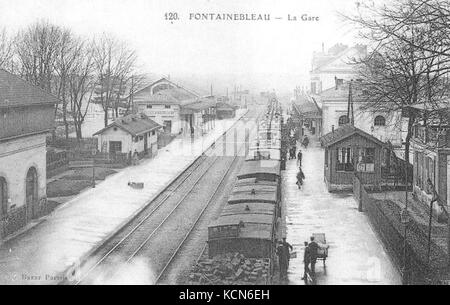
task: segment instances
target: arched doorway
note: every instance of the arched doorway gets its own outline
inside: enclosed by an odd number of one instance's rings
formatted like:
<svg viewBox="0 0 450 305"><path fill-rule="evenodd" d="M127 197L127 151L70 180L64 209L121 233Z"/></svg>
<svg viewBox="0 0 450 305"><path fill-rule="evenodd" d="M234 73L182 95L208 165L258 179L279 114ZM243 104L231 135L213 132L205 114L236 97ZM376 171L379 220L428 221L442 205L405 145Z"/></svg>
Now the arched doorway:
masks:
<svg viewBox="0 0 450 305"><path fill-rule="evenodd" d="M6 179L4 177L0 177L0 219L1 219L7 215L8 209L8 192Z"/></svg>
<svg viewBox="0 0 450 305"><path fill-rule="evenodd" d="M36 168L32 167L28 170L26 178L26 197L27 221L35 217L35 207L37 203L38 199L38 180Z"/></svg>

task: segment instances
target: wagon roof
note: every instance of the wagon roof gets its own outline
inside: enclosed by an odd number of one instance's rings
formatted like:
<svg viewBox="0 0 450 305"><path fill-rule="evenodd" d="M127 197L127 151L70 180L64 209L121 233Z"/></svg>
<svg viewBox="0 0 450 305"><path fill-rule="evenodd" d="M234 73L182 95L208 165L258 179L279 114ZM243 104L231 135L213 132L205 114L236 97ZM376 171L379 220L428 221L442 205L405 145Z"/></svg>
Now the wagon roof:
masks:
<svg viewBox="0 0 450 305"><path fill-rule="evenodd" d="M244 202L263 202L276 203L277 201L277 195L275 191L270 191L272 192L261 192L254 194L249 193L251 192L240 192L231 194L228 200L229 205L230 204L234 204Z"/></svg>
<svg viewBox="0 0 450 305"><path fill-rule="evenodd" d="M255 195L262 194L269 192L272 193L277 191L277 185L267 185L256 183L252 185L251 184L243 185L235 185L232 191L232 194L247 194L251 195L253 189L255 191Z"/></svg>
<svg viewBox="0 0 450 305"><path fill-rule="evenodd" d="M250 203L242 203L230 205L227 205L223 210L221 214L221 216L229 215L246 214L255 214L274 215L275 207L273 204L262 202L254 202Z"/></svg>
<svg viewBox="0 0 450 305"><path fill-rule="evenodd" d="M218 219L211 224L211 226L221 226L234 225L238 225L242 222L244 223L244 227L252 224L267 225L272 225L273 221L273 215L260 214L254 213L242 213L240 214L224 215L219 217Z"/></svg>
<svg viewBox="0 0 450 305"><path fill-rule="evenodd" d="M275 160L250 160L245 162L238 176L239 179L255 177L257 175L263 174L268 175L272 175L278 177L280 176L280 162Z"/></svg>
<svg viewBox="0 0 450 305"><path fill-rule="evenodd" d="M357 134L381 146L385 146L385 143L381 141L375 137L354 126L349 124L341 126L333 131L326 134L320 138L320 141L323 146L328 147L354 135Z"/></svg>
<svg viewBox="0 0 450 305"><path fill-rule="evenodd" d="M241 179L236 181L235 186L241 186L257 184L258 185L268 185L277 186L278 184L277 182L273 181L263 180L253 177L254 178L249 178Z"/></svg>

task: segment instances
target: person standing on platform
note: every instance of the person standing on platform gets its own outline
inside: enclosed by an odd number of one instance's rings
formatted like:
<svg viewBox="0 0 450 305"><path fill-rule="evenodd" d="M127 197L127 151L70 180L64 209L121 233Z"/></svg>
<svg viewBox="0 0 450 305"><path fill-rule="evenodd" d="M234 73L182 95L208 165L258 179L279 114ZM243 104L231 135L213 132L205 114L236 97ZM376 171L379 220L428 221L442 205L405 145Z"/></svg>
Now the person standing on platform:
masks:
<svg viewBox="0 0 450 305"><path fill-rule="evenodd" d="M297 163L299 168L303 167L302 166L302 152L300 148L297 154Z"/></svg>
<svg viewBox="0 0 450 305"><path fill-rule="evenodd" d="M310 259L311 269L311 274L314 279L315 276L315 266L317 259L319 246L315 241L314 236L311 236L309 245L310 253L311 261Z"/></svg>
<svg viewBox="0 0 450 305"><path fill-rule="evenodd" d="M304 244L305 247L304 252L304 261L303 259L304 265L304 274L302 278L302 280L307 280L307 277L310 272L309 265L311 261L310 249L309 248L308 242L305 241Z"/></svg>
<svg viewBox="0 0 450 305"><path fill-rule="evenodd" d="M288 260L287 261L288 254L286 254L285 245L284 247L283 242L279 241L278 244L277 249L276 253L277 252L279 262L280 276L280 280L283 280L287 278L287 274Z"/></svg>
<svg viewBox="0 0 450 305"><path fill-rule="evenodd" d="M283 244L286 257L287 264L287 268L289 267L290 253L293 249L293 246L286 241L286 238L283 238L283 242L282 242Z"/></svg>

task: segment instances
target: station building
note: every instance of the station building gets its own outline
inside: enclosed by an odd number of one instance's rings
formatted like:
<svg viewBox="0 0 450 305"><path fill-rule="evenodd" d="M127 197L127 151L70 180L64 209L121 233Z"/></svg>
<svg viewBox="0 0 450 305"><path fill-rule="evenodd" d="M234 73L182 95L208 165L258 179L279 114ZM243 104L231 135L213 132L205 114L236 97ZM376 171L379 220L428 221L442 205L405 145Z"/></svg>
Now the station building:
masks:
<svg viewBox="0 0 450 305"><path fill-rule="evenodd" d="M4 70L0 70L0 237L3 237L26 225L29 221L45 214L47 206L46 195L46 135L54 129L55 120L54 111L57 98L41 89Z"/></svg>
<svg viewBox="0 0 450 305"><path fill-rule="evenodd" d="M202 134L213 128L216 115L216 102L213 96L203 96L193 91L171 81L165 78L161 78L135 93L134 98L134 112L144 114L154 121L162 126L165 133L174 134L188 134L193 131L197 134Z"/></svg>
<svg viewBox="0 0 450 305"><path fill-rule="evenodd" d="M158 132L161 126L149 118L144 114L131 114L117 119L112 123L95 133L94 136L98 136L98 149L100 152L112 154L128 154L131 156L135 151L141 156L145 155L152 156L156 155L158 148L157 142L158 138Z"/></svg>

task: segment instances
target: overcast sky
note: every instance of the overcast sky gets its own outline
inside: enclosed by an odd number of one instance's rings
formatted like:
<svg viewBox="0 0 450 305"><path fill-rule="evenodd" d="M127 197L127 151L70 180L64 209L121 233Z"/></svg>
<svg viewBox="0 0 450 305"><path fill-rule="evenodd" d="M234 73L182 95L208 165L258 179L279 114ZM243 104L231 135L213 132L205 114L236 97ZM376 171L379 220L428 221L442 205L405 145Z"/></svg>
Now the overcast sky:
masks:
<svg viewBox="0 0 450 305"><path fill-rule="evenodd" d="M56 24L69 27L76 33L88 36L105 32L113 33L137 50L143 69L157 75L171 75L184 78L194 76L205 82L214 82L214 86L222 90L235 82L245 87L273 90L291 90L297 85L307 85L307 78L310 67L312 52L321 49L322 41L327 48L338 42L353 44L351 29L340 21L334 12L355 10L355 0L184 0L0 0L0 27L6 27L10 33L26 26L37 19L45 19ZM189 13L253 13L270 14L272 19L283 16L283 20L273 20L269 22L229 21L197 21L189 20ZM304 13L321 18L319 22L290 22L286 20L288 14L299 16ZM177 12L181 19L172 24L163 17L166 12Z"/></svg>

